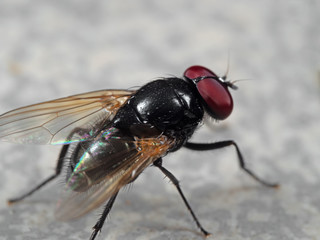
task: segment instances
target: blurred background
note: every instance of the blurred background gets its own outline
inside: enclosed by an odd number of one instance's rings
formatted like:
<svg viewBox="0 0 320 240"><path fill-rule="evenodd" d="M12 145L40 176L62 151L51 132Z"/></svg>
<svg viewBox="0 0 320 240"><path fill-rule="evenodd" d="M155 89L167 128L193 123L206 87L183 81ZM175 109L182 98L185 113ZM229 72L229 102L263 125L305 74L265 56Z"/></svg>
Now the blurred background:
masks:
<svg viewBox="0 0 320 240"><path fill-rule="evenodd" d="M152 0L120 1L93 1L5 0L0 2L0 111L5 112L21 106L70 95L100 89L124 89L140 86L158 77L182 76L184 70L191 65L198 64L206 66L218 74L224 75L229 64L229 80L250 79L236 83L240 89L232 92L235 104L233 115L223 122L207 120L192 139L199 142L209 142L232 139L238 143L250 168L263 178L281 184L281 188L276 190L261 186L239 169L237 157L233 148L209 152L194 152L183 149L164 158L164 166L174 173L180 181L185 194L203 226L214 235L208 239L222 240L267 239L320 239L320 151L318 145L320 137L320 46L320 2L315 0L271 1L228 0L224 1L199 0L156 1ZM64 179L56 181L19 204L10 207L6 206L6 199L19 195L53 173L59 150L58 146L24 146L2 142L0 149L2 156L0 163L0 239L88 239L92 228L102 210L97 210L75 222L67 223L59 222L54 219L54 211ZM97 239L203 239L174 187L157 169L149 167L131 187L121 191L109 218Z"/></svg>

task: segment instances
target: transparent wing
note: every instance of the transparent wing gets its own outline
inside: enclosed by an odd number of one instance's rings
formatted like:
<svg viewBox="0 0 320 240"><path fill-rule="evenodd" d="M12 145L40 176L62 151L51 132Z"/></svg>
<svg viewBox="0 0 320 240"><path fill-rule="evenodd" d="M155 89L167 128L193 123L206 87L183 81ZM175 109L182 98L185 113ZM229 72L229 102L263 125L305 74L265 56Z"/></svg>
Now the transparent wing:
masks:
<svg viewBox="0 0 320 240"><path fill-rule="evenodd" d="M19 143L38 144L60 144L69 143L77 141L82 141L91 137L95 134L95 130L98 125L108 121L114 116L116 112L127 100L135 91L113 90L101 90L67 97L15 109L4 114L0 115L0 140ZM72 134L73 131L82 134Z"/></svg>
<svg viewBox="0 0 320 240"><path fill-rule="evenodd" d="M148 166L160 157L164 156L175 142L162 135L155 138L149 138L129 140L122 136L119 138L112 136L109 141L110 146L117 148L121 145L127 147L120 147L121 150L117 151L115 156L110 155L110 159L106 158L104 162L96 161L95 165L92 161L87 164L82 162L82 166L75 170L70 177L62 194L61 200L57 203L56 218L60 220L69 220L77 218L89 212L104 203L123 186L133 181ZM86 177L88 186L81 188L75 178L79 180L81 174Z"/></svg>

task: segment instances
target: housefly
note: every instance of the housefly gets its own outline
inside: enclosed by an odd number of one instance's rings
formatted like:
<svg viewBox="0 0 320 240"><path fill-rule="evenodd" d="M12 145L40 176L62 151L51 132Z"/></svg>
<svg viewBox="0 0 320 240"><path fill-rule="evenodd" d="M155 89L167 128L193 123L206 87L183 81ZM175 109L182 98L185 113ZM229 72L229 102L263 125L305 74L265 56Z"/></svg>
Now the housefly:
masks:
<svg viewBox="0 0 320 240"><path fill-rule="evenodd" d="M172 77L159 79L148 83L137 90L101 90L62 98L16 109L8 112L0 116L0 139L6 141L30 144L61 144L62 148L56 166L55 173L33 189L21 196L8 200L10 204L20 201L33 193L61 174L65 162L67 162L65 184L60 200L57 205L56 218L63 220L69 220L81 217L101 205L106 203L102 214L94 226L90 239L93 240L101 229L121 188L132 182L150 165L157 167L173 183L196 224L205 237L211 234L203 228L180 188L179 182L173 174L162 165L162 157L183 147L197 151L213 150L230 146L234 146L242 169L257 181L269 187L276 187L277 185L262 180L246 167L244 160L237 144L232 140L210 143L194 143L189 141L195 130L200 125L205 113L217 120L224 120L231 114L233 107L233 102L229 89L237 89L233 82L227 81L226 76L220 77L207 68L200 66L191 66L184 73L182 78Z"/></svg>

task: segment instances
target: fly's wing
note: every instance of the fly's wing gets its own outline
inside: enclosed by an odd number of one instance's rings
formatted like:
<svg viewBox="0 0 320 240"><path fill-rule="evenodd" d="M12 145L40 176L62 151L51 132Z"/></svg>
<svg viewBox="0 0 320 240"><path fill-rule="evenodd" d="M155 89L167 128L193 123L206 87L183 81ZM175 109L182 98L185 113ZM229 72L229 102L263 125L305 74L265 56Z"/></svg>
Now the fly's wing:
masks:
<svg viewBox="0 0 320 240"><path fill-rule="evenodd" d="M136 179L142 171L160 157L164 156L173 145L174 141L163 135L153 138L135 139L130 142L127 140L123 140L123 137L117 138L115 133L109 140L110 145L116 146L118 144L125 146L122 151L118 152L116 157L111 160L106 159L105 163L97 161L94 165L93 161L84 164L73 172L68 180L60 200L57 205L56 218L60 220L70 220L80 217L103 204L114 194L120 190L120 188ZM77 181L73 181L73 177L77 177L79 180L79 174L88 178L90 176L94 176L93 173L97 174L95 180L91 180L95 177L90 177L90 181L87 181L88 186L80 191L74 191L79 188ZM101 174L103 174L103 179L100 178Z"/></svg>
<svg viewBox="0 0 320 240"><path fill-rule="evenodd" d="M113 90L101 90L67 97L45 102L16 109L0 115L0 140L18 143L37 144L62 144L85 140L93 137L99 129L97 129L97 125L110 121L114 116L116 112L128 99L135 91ZM79 134L71 134L74 132Z"/></svg>

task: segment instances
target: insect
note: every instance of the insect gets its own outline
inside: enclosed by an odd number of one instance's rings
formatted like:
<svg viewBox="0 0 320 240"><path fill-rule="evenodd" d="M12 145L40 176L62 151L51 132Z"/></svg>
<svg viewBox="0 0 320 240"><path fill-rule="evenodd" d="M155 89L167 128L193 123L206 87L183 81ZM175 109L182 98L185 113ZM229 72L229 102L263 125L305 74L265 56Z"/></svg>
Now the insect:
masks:
<svg viewBox="0 0 320 240"><path fill-rule="evenodd" d="M160 169L163 174L169 178L176 188L197 226L205 237L211 234L203 228L183 193L176 177L162 165L162 157L183 147L197 151L212 150L234 145L241 168L257 181L269 187L274 187L278 185L262 180L246 167L243 157L237 144L232 140L210 143L195 143L188 141L201 122L205 112L214 119L221 120L225 119L231 114L233 107L233 101L229 90L238 88L231 82L226 80L226 76L220 77L207 68L200 66L191 66L184 73L183 78L172 77L159 79L148 83L137 90L102 90L71 96L24 107L10 111L0 116L0 139L4 141L33 144L61 144L62 148L59 156L54 174L22 196L8 200L10 204L18 202L35 192L62 173L63 163L67 161L65 183L61 198L57 205L56 218L63 220L69 220L78 218L106 203L102 214L94 226L90 239L93 240L101 230L119 192L122 187L134 181L145 168L152 165Z"/></svg>

